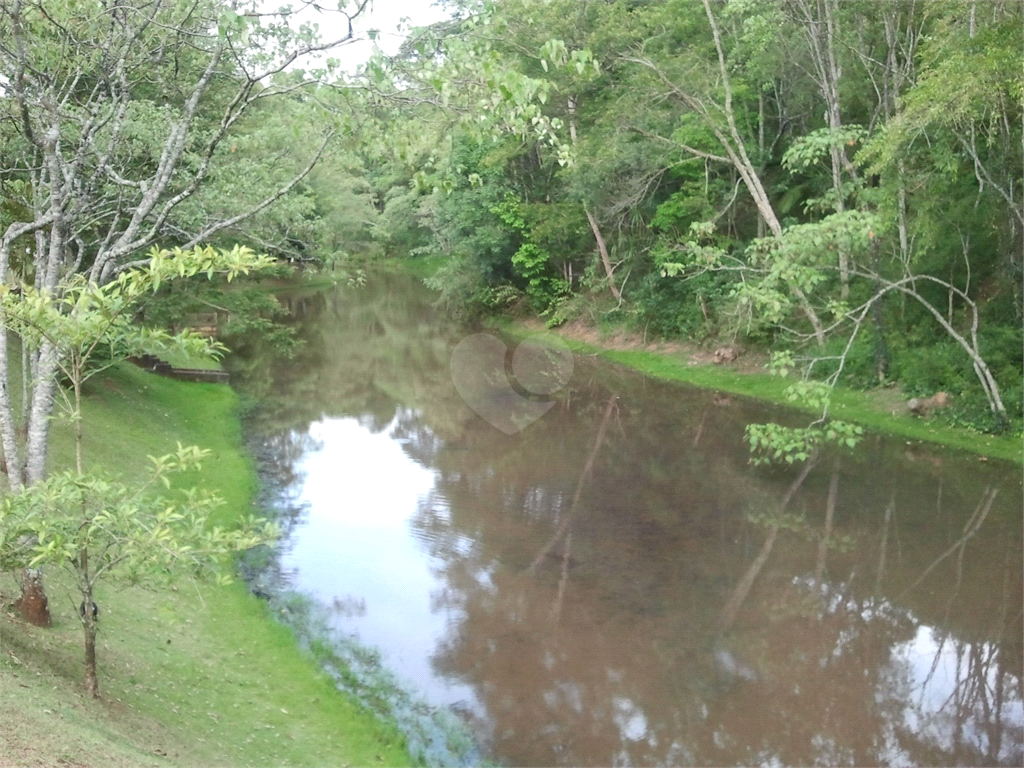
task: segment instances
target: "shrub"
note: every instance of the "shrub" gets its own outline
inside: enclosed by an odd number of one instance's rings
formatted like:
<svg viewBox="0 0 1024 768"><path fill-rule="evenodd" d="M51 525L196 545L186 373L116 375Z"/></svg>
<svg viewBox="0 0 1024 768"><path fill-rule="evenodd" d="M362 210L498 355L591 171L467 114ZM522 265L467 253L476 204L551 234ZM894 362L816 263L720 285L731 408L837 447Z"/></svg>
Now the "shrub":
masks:
<svg viewBox="0 0 1024 768"><path fill-rule="evenodd" d="M668 338L680 336L693 339L702 339L714 334L720 327L719 312L730 281L727 275L709 273L686 279L662 277L658 272L651 272L641 280L629 297L635 304L636 327L645 329L653 335Z"/></svg>

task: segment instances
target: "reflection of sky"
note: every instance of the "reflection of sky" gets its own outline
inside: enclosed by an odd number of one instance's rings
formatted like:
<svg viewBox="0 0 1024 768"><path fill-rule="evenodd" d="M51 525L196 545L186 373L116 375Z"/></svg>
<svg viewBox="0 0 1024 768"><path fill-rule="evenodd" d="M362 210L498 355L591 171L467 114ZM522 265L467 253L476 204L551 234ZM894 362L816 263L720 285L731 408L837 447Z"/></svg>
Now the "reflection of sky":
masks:
<svg viewBox="0 0 1024 768"><path fill-rule="evenodd" d="M461 617L450 600L441 599L447 588L441 563L432 557L411 524L426 504L434 515L445 519L448 503L435 487L435 474L409 457L399 436L398 422L408 423L409 411L400 411L395 420L377 434L355 418L326 418L311 425L302 458L295 465L294 501L307 510L302 524L296 527L281 565L294 575L294 587L318 598L324 605L365 606L365 615L335 615L335 627L380 650L385 666L436 706L454 706L487 720L473 687L436 675L431 663ZM999 651L991 643L976 647L950 636L944 642L939 632L883 599L858 602L850 593L849 582L821 583L809 577L797 577L792 582L822 597L823 614L847 614L856 620L836 634L832 656L858 653L858 636L872 625L900 626L900 638L914 625L912 638L893 644L888 667L880 673L876 696L884 722L877 734L876 753L883 764L910 767L920 757L916 747L932 747L955 759L965 754L964 745L985 756L989 751L990 724L1001 726L1003 741L994 760L1003 764L1019 760L1024 717L1019 680L1007 673L1004 679L1002 713L986 712L975 685L983 681L989 704L994 704L998 664L972 677L967 665L973 649L981 659L994 660ZM614 764L629 765L640 754L655 754L659 746L655 718L644 711L648 700L623 683L624 675L608 669L608 688L598 692L608 726L618 732L619 749L608 756ZM586 685L572 679L553 679L542 697L551 714L552 744L557 751L573 742L557 729L557 717L566 712L581 716L589 698ZM848 764L856 757L848 746L821 735L812 741L813 753L820 764ZM721 647L712 651L719 667L738 683L758 685L759 673ZM558 492L540 487L518 501L537 513L557 503ZM725 755L743 751L742 735L721 727L713 732L713 742ZM659 750L673 765L695 762L684 741L677 739ZM461 534L449 543L452 550L468 557L476 542ZM772 747L751 756L753 764L782 765ZM482 569L475 574L485 591L496 590L491 574ZM554 677L558 661L550 650L542 660ZM702 718L708 718L708 707L702 704Z"/></svg>
<svg viewBox="0 0 1024 768"><path fill-rule="evenodd" d="M988 642L978 648L952 637L942 638L931 626L919 625L914 638L895 646L893 654L894 662L902 667L909 695L904 713L904 724L909 730L921 733L922 739L945 751L954 752L957 743L971 745L981 754L987 755L991 749L986 731L998 719L1005 730L999 755L994 756L1001 764L1019 755L1020 732L1024 727L1024 705L1020 698L1020 682L1011 674L1004 672L1002 714L994 712L1000 665L995 661L999 650ZM976 664L992 661L983 673L970 669L972 654ZM901 760L893 759L892 764L901 764ZM1016 730L1018 738L1010 736ZM978 688L983 683L985 691Z"/></svg>
<svg viewBox="0 0 1024 768"><path fill-rule="evenodd" d="M390 435L391 426L376 435L353 418L328 418L311 425L310 435L318 445L300 459L296 467L303 480L296 500L309 508L304 524L296 529L283 565L294 573L293 586L330 606L335 601L365 600L366 611L363 616L337 618L335 625L382 652L384 664L417 690L427 692L433 704L473 703L474 696L470 688L436 679L429 660L445 633L449 619L443 608L432 607L431 593L441 586L431 571L429 559L409 526L420 501L434 486L434 474L413 461Z"/></svg>

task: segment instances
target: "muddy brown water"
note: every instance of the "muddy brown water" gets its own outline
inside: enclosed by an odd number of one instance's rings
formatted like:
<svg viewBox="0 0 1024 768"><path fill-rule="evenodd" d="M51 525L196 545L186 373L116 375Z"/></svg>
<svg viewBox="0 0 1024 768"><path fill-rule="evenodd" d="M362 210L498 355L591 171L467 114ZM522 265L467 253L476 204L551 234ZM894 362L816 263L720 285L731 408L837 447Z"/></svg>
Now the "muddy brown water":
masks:
<svg viewBox="0 0 1024 768"><path fill-rule="evenodd" d="M1024 763L1024 672L1022 668L1022 491L1020 466L887 436L870 434L856 450L824 454L811 469L752 467L743 438L745 424L770 420L797 425L807 420L782 408L650 378L591 358L576 356L572 378L541 417L509 436L468 408L452 382L451 351L470 332L432 305L434 296L410 277L373 275L366 286L285 296L304 346L292 360L270 363L255 340L240 349L232 365L236 384L260 403L249 426L292 509L278 565L291 585L330 610L331 628L379 649L384 662L406 685L465 719L487 758L505 765L1019 765ZM509 379L510 363L482 360L499 401L515 412L525 393Z"/></svg>

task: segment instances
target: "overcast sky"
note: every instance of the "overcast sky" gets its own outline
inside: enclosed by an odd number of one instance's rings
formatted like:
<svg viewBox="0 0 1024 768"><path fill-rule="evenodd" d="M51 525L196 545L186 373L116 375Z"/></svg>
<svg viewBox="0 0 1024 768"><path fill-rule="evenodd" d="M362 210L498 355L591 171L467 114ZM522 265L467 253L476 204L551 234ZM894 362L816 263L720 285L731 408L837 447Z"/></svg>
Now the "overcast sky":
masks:
<svg viewBox="0 0 1024 768"><path fill-rule="evenodd" d="M370 56L374 45L367 39L367 31L377 29L379 33L376 43L388 55L396 54L410 27L426 26L449 17L451 13L438 7L433 0L371 0L368 9L358 17L354 25L359 40L334 50L328 55L341 61L344 69L351 73ZM342 36L346 30L345 19L337 13L321 12L308 8L295 16L295 23L312 22L319 24L322 38L326 40ZM284 0L269 0L265 7L277 7ZM329 8L332 3L328 0L322 4ZM348 7L355 4L349 0ZM310 66L307 62L304 67Z"/></svg>

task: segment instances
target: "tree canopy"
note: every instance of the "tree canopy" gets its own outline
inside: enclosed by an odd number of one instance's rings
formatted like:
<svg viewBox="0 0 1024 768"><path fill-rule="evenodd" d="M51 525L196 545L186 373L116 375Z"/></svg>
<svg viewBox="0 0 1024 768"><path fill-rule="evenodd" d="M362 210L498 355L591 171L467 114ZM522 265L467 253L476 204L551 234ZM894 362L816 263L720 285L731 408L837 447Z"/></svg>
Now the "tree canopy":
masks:
<svg viewBox="0 0 1024 768"><path fill-rule="evenodd" d="M706 343L743 342L783 353L803 379L866 386L898 382L909 395L951 391L954 417L983 429L1010 429L1020 422L1024 187L1022 176L1022 9L1013 3L937 2L685 0L651 4L620 2L511 2L460 5L461 20L417 31L396 58L379 57L366 65L359 98L388 138L364 168L383 208L379 226L399 237L406 252L436 254L445 260L433 283L454 306L488 312L514 305L543 315L552 326L583 314Z"/></svg>

